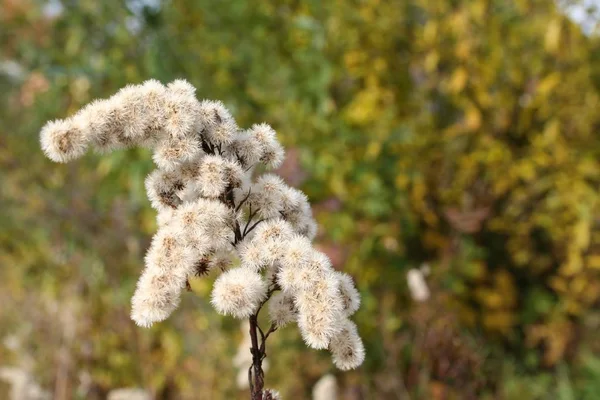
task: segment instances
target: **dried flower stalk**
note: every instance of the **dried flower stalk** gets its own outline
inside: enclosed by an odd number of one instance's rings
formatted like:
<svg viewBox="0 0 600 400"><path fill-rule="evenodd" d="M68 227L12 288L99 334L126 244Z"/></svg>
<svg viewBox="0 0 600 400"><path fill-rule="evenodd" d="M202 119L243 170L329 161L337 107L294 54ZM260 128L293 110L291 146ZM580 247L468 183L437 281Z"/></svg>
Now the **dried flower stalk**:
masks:
<svg viewBox="0 0 600 400"><path fill-rule="evenodd" d="M268 124L257 124L246 130L240 129L231 114L221 102L196 99L194 87L184 80L177 80L165 86L153 79L140 85L127 86L109 99L92 102L70 118L48 122L41 131L41 148L50 159L57 162L67 162L80 157L91 147L101 152L136 146L151 148L157 169L147 176L145 184L152 207L157 210L158 228L145 258L145 266L132 299L131 317L139 325L145 327L166 319L177 307L190 278L214 272L218 274L210 300L218 313L248 320L253 363L248 372L252 399L280 398L274 390L263 389L264 379L262 366L267 338L276 330L292 322L297 324L308 347L330 350L336 367L345 370L356 368L364 359L364 348L354 323L348 319L360 306L360 297L350 276L334 270L327 256L312 247L316 226L307 198L302 192L286 185L278 176L268 173L254 179L253 173L259 163L270 169L280 166L285 152L277 140L275 131ZM267 302L271 325L265 332L258 324L258 313Z"/></svg>

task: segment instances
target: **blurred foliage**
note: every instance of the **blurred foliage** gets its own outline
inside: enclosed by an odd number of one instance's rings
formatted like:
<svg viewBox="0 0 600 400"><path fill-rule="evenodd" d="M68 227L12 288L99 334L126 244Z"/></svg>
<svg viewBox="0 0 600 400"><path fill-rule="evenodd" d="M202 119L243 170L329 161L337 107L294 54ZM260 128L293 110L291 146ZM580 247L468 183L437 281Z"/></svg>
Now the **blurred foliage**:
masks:
<svg viewBox="0 0 600 400"><path fill-rule="evenodd" d="M356 319L369 352L365 365L356 372L337 374L345 399L424 398L594 399L600 391L600 342L594 334L600 326L600 211L599 206L600 42L564 16L554 2L542 0L277 1L233 2L202 0L56 1L0 0L0 163L2 184L0 194L0 327L2 363L27 365L58 398L103 398L110 388L132 386L149 387L158 398L244 398L244 392L236 388L232 360L240 335L237 322L217 316L208 302L211 280L199 282L172 318L149 330L138 329L129 319L129 302L154 225L154 215L144 194L143 178L153 168L148 152L138 149L101 156L93 154L68 165L54 165L39 151L38 132L45 120L67 116L96 97L106 97L124 85L154 78L165 82L183 76L198 88L198 96L225 101L243 127L264 120L276 128L290 153L281 173L308 193L321 226L318 242L337 265L354 275L364 300ZM267 384L282 391L284 398L306 398L319 376L333 369L326 353L307 350L292 329L273 334ZM428 263L431 298L421 305L412 302L405 280L407 270Z"/></svg>

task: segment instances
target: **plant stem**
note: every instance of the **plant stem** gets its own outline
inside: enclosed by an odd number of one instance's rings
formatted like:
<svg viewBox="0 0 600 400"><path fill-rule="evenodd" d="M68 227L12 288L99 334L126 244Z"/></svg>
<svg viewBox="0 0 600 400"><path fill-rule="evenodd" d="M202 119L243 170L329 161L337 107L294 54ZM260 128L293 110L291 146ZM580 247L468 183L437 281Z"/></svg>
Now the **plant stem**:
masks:
<svg viewBox="0 0 600 400"><path fill-rule="evenodd" d="M251 395L251 400L263 400L264 376L264 372L262 368L262 363L266 356L266 341L269 335L277 329L274 323L265 334L258 324L258 316L262 307L270 298L275 291L279 289L279 288L275 286L268 291L265 299L259 306L255 313L249 317L249 332L251 339L251 344L252 364L250 367L248 375ZM260 345L258 338L259 333L261 338Z"/></svg>
<svg viewBox="0 0 600 400"><path fill-rule="evenodd" d="M251 400L262 400L263 389L264 385L264 373L262 369L262 361L263 359L258 342L257 329L258 325L256 313L249 318L250 326L250 332L252 346L251 350L252 356L252 367L253 373L249 374L251 391Z"/></svg>

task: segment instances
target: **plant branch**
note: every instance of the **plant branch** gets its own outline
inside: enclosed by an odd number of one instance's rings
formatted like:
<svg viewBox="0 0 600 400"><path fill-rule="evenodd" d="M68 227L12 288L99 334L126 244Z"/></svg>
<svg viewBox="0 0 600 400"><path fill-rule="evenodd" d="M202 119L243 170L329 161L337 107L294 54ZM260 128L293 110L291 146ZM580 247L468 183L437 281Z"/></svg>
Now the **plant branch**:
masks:
<svg viewBox="0 0 600 400"><path fill-rule="evenodd" d="M249 188L248 191L247 195L242 199L235 209L235 210L237 213L248 199L251 193L251 188Z"/></svg>
<svg viewBox="0 0 600 400"><path fill-rule="evenodd" d="M264 219L260 219L255 223L246 231L244 231L244 236L248 234L259 224L264 221Z"/></svg>
<svg viewBox="0 0 600 400"><path fill-rule="evenodd" d="M262 363L266 356L266 341L269 335L277 329L274 323L265 334L258 324L258 316L263 306L270 298L275 291L279 289L276 285L268 290L267 295L258 307L255 313L249 317L249 331L252 346L250 350L252 357L252 364L249 369L248 376L251 396L251 400L262 400L264 384L264 372L262 368ZM260 344L259 346L258 334L260 334Z"/></svg>

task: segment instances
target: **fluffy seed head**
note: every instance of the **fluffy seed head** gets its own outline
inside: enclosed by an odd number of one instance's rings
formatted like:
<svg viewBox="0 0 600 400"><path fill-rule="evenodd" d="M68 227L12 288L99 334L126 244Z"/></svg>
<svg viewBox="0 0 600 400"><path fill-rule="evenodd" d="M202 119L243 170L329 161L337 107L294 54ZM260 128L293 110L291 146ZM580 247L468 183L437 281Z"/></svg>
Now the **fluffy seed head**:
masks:
<svg viewBox="0 0 600 400"><path fill-rule="evenodd" d="M277 327L283 327L289 323L295 321L297 317L297 312L295 306L293 297L283 292L280 292L276 294L269 300L268 307L270 319Z"/></svg>
<svg viewBox="0 0 600 400"><path fill-rule="evenodd" d="M146 266L149 268L167 271L172 274L177 274L183 279L190 275L193 269L192 268L199 255L201 250L195 248L184 241L179 231L175 228L168 226L158 231L154 236L150 247L146 255Z"/></svg>
<svg viewBox="0 0 600 400"><path fill-rule="evenodd" d="M308 346L318 349L326 348L331 338L338 333L341 328L339 323L342 317L343 305L340 298L338 288L338 280L334 273L331 271L323 275L322 279L316 282L309 288L296 294L295 303L299 313L298 318L298 325L304 340Z"/></svg>
<svg viewBox="0 0 600 400"><path fill-rule="evenodd" d="M157 169L148 175L145 181L145 185L148 197L153 208L159 211L172 210L181 204L181 200L178 196L178 192L184 188L184 182L174 173Z"/></svg>
<svg viewBox="0 0 600 400"><path fill-rule="evenodd" d="M281 209L281 204L282 192L286 186L280 177L272 174L266 174L261 176L253 186L252 191L248 200L252 204L253 208L259 210L259 215L263 218L267 218L278 217Z"/></svg>
<svg viewBox="0 0 600 400"><path fill-rule="evenodd" d="M100 100L95 100L80 110L73 118L79 121L80 125L88 126L88 132L90 143L95 147L97 151L103 151L103 145L110 144L111 140L110 121L113 109L110 100L104 99Z"/></svg>
<svg viewBox="0 0 600 400"><path fill-rule="evenodd" d="M304 225L302 225L298 231L299 233L304 235L312 241L315 237L318 231L318 227L316 222L314 219L310 218L305 221Z"/></svg>
<svg viewBox="0 0 600 400"><path fill-rule="evenodd" d="M156 146L153 156L153 160L159 168L169 171L174 170L187 162L193 161L198 158L203 154L200 144L197 138L184 136L179 136L164 140Z"/></svg>
<svg viewBox="0 0 600 400"><path fill-rule="evenodd" d="M229 270L232 265L232 261L231 259L230 252L220 251L213 254L209 257L208 267L209 271L225 272L225 271Z"/></svg>
<svg viewBox="0 0 600 400"><path fill-rule="evenodd" d="M263 148L258 140L247 132L238 133L228 148L228 155L234 159L236 159L241 163L244 168L248 168L259 162L263 154Z"/></svg>
<svg viewBox="0 0 600 400"><path fill-rule="evenodd" d="M308 200L304 194L300 193L293 193L294 189L285 191L283 196L284 200L282 202L284 206L282 213L284 217L291 225L296 232L312 240L316 234L317 226L312 216L312 211Z"/></svg>
<svg viewBox="0 0 600 400"><path fill-rule="evenodd" d="M225 162L222 157L215 155L208 155L202 159L197 180L199 190L202 196L211 198L215 198L221 195L225 191L227 184L225 173Z"/></svg>
<svg viewBox="0 0 600 400"><path fill-rule="evenodd" d="M89 140L97 152L103 153L132 146L135 144L144 144L145 142L138 137L134 138L125 134L129 127L130 121L126 111L126 104L124 99L116 95L108 99L93 101L77 113L73 118L89 128Z"/></svg>
<svg viewBox="0 0 600 400"><path fill-rule="evenodd" d="M185 284L185 279L178 275L172 274L165 270L154 268L146 268L139 279L135 293L132 299L132 306L131 317L137 325L144 327L150 327L154 322L158 322L166 319L177 307L179 303L181 291Z"/></svg>
<svg viewBox="0 0 600 400"><path fill-rule="evenodd" d="M293 275L288 278L289 285L295 290L309 290L319 282L331 274L332 271L330 259L323 253L313 250L309 256L305 263L301 264L300 268L296 268ZM282 277L284 272L288 272L286 270L282 270Z"/></svg>
<svg viewBox="0 0 600 400"><path fill-rule="evenodd" d="M208 155L201 160L196 181L198 190L202 196L212 198L218 197L225 192L227 188L237 188L241 186L244 178L244 172L241 167L237 162L233 162L224 158L219 155Z"/></svg>
<svg viewBox="0 0 600 400"><path fill-rule="evenodd" d="M300 191L294 188L287 186L282 190L281 197L281 205L282 203L281 211L285 219L288 215L293 213L297 213L302 211L301 206L302 203L309 203L306 195Z"/></svg>
<svg viewBox="0 0 600 400"><path fill-rule="evenodd" d="M121 119L120 123L122 126L124 138L133 143L140 143L145 139L147 139L146 134L150 132L146 130L148 124L147 120L149 116L145 109L145 97L140 85L128 85L120 90L113 98L112 100L120 105L118 116Z"/></svg>
<svg viewBox="0 0 600 400"><path fill-rule="evenodd" d="M331 340L329 348L332 354L332 358L335 365L342 370L347 370L354 369L361 365L365 357L365 350L361 339L358 334L356 325L351 320L343 319L340 323L341 329Z"/></svg>
<svg viewBox="0 0 600 400"><path fill-rule="evenodd" d="M247 131L252 136L259 142L262 147L276 140L276 133L271 126L265 123L255 124Z"/></svg>
<svg viewBox="0 0 600 400"><path fill-rule="evenodd" d="M240 268L231 269L221 274L214 284L211 302L219 314L227 315L231 315L237 318L246 318L256 311L260 303L266 296L267 286L260 275L247 268L240 267Z"/></svg>
<svg viewBox="0 0 600 400"><path fill-rule="evenodd" d="M291 293L311 286L321 278L321 268L315 268L316 263L312 261L314 252L309 241L301 236L297 235L283 245L282 255L279 260L280 267L277 273L277 282L283 291Z"/></svg>
<svg viewBox="0 0 600 400"><path fill-rule="evenodd" d="M138 85L126 95L129 98L124 101L124 112L125 116L129 122L126 126L124 134L132 139L137 143L146 147L154 147L164 135L165 119L165 107L166 87L156 80L149 80L140 85Z"/></svg>
<svg viewBox="0 0 600 400"><path fill-rule="evenodd" d="M204 127L202 134L209 141L214 144L221 145L227 145L233 141L238 129L234 119L221 101L215 101L205 100L200 103L199 110L199 116L203 123Z"/></svg>
<svg viewBox="0 0 600 400"><path fill-rule="evenodd" d="M263 241L274 240L282 242L286 241L291 239L293 235L293 231L290 225L283 219L278 218L276 219L268 220L258 225L255 231L253 241Z"/></svg>
<svg viewBox="0 0 600 400"><path fill-rule="evenodd" d="M275 131L267 124L263 123L261 124L254 124L248 132L260 145L262 150L260 160L263 163L267 166L273 168L280 166L284 158L284 150L277 140Z"/></svg>
<svg viewBox="0 0 600 400"><path fill-rule="evenodd" d="M265 248L258 243L250 240L245 240L244 242L238 245L238 250L241 262L243 266L248 268L254 271L259 272L269 263L269 258L267 254L265 254Z"/></svg>
<svg viewBox="0 0 600 400"><path fill-rule="evenodd" d="M280 143L276 142L271 143L270 146L264 148L264 150L260 160L263 163L268 167L274 169L279 167L282 163L285 157L285 152L283 148Z"/></svg>
<svg viewBox="0 0 600 400"><path fill-rule="evenodd" d="M245 173L241 166L238 162L225 159L225 180L230 188L238 188L242 187L245 179Z"/></svg>
<svg viewBox="0 0 600 400"><path fill-rule="evenodd" d="M280 268L280 265L278 261L276 261L266 266L264 277L269 286L276 285L277 285L277 274Z"/></svg>
<svg viewBox="0 0 600 400"><path fill-rule="evenodd" d="M339 291L342 299L343 307L343 312L346 317L353 315L358 309L360 305L360 295L356 288L352 279L348 274L340 272L335 272L339 280Z"/></svg>
<svg viewBox="0 0 600 400"><path fill-rule="evenodd" d="M141 84L141 90L145 100L144 107L144 111L148 113L147 117L149 126L150 129L161 130L163 129L165 121L164 122L165 117L164 108L165 104L166 88L163 84L156 80L151 79Z"/></svg>
<svg viewBox="0 0 600 400"><path fill-rule="evenodd" d="M105 137L99 137L95 144L97 149L104 152L130 147L138 143L131 137L126 135L126 131L130 123L129 117L127 111L127 99L121 96L117 94L108 99L106 105L107 108L106 133Z"/></svg>
<svg viewBox="0 0 600 400"><path fill-rule="evenodd" d="M195 88L185 80L178 79L168 84L165 99L165 131L173 138L180 138L186 136L192 136L196 122L195 116L198 114L199 103L195 96Z"/></svg>
<svg viewBox="0 0 600 400"><path fill-rule="evenodd" d="M86 152L88 145L88 128L83 124L71 118L66 120L58 120L49 122L42 128L40 138L42 150L52 161L64 163L80 157Z"/></svg>
<svg viewBox="0 0 600 400"><path fill-rule="evenodd" d="M175 211L174 216L173 225L188 242L199 246L203 249L210 247L211 250L222 250L224 245L231 241L233 236L232 223L234 217L232 211L226 205L219 201L210 199L200 198L192 202L187 202L182 205Z"/></svg>
<svg viewBox="0 0 600 400"><path fill-rule="evenodd" d="M172 224L180 232L181 236L185 236L190 242L200 240L200 237L204 235L206 222L210 217L203 206L207 204L206 202L199 200L197 201L184 203L174 210Z"/></svg>
<svg viewBox="0 0 600 400"><path fill-rule="evenodd" d="M295 234L287 242L280 261L283 267L291 267L296 269L300 269L307 265L313 252L312 246L309 240L303 236Z"/></svg>
<svg viewBox="0 0 600 400"><path fill-rule="evenodd" d="M172 221L174 213L174 209L166 209L158 211L156 219L159 229L162 227L168 226Z"/></svg>
<svg viewBox="0 0 600 400"><path fill-rule="evenodd" d="M211 244L212 248L216 251L220 250L231 249L231 243L234 238L233 228L236 217L235 213L220 201L203 199L199 199L197 202L203 206L207 217L204 226L204 234Z"/></svg>

